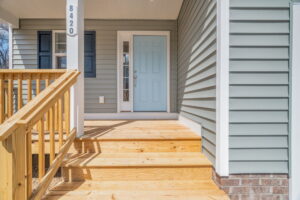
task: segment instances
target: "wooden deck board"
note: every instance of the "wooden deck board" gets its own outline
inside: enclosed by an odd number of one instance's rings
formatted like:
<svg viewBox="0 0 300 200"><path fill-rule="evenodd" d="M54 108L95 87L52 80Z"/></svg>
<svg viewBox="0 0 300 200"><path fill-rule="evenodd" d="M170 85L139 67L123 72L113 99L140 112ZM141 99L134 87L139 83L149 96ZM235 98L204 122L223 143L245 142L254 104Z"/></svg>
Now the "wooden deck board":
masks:
<svg viewBox="0 0 300 200"><path fill-rule="evenodd" d="M67 160L64 164L65 167L99 167L164 167L168 166L179 167L188 166L192 167L199 166L211 166L211 162L201 153L192 152L190 153L175 153L116 153L112 154L110 153L88 154L77 154Z"/></svg>
<svg viewBox="0 0 300 200"><path fill-rule="evenodd" d="M47 200L84 200L88 199L95 200L101 199L106 200L131 200L135 199L150 200L229 200L225 192L219 189L212 179L212 164L201 151L201 137L186 127L175 120L113 120L109 121L97 120L85 121L85 135L76 140L68 158L65 161L63 165L63 172L65 180L70 182L63 182L51 190L44 199Z"/></svg>
<svg viewBox="0 0 300 200"><path fill-rule="evenodd" d="M197 135L192 131L186 127L175 120L143 120L139 121L129 120L103 121L85 121L85 135L81 139L113 140L160 140L171 139L175 140L190 139L201 139L201 137Z"/></svg>

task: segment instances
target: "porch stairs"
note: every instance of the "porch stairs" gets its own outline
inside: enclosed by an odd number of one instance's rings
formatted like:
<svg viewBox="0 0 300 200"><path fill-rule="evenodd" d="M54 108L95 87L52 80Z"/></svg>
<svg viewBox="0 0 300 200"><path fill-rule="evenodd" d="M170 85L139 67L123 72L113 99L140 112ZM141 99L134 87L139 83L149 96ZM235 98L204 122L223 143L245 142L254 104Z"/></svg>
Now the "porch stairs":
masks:
<svg viewBox="0 0 300 200"><path fill-rule="evenodd" d="M85 136L75 141L69 156L65 161L62 168L65 181L52 188L44 198L46 200L84 200L88 199L103 200L186 200L208 200L212 199L225 200L229 199L224 191L220 190L212 179L212 165L208 160L201 152L201 138L191 131L176 121L91 121L87 123Z"/></svg>

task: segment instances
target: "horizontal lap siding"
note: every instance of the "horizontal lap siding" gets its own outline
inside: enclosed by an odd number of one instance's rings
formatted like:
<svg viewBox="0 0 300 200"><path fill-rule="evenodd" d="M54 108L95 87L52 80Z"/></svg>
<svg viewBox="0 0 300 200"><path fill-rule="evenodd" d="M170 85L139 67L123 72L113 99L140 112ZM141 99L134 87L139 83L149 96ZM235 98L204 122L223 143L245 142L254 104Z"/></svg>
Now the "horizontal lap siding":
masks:
<svg viewBox="0 0 300 200"><path fill-rule="evenodd" d="M180 114L202 125L203 149L204 152L213 163L215 162L216 138L216 110L216 40L216 0L186 0L183 4L178 20L178 107Z"/></svg>
<svg viewBox="0 0 300 200"><path fill-rule="evenodd" d="M177 24L175 20L86 20L85 23L86 30L91 30L96 31L96 78L85 78L85 113L112 113L117 112L117 31L125 30L144 31L171 31L171 87L171 112L177 112ZM14 51L13 60L15 68L37 68L37 30L65 30L65 20L46 20L42 19L38 20L25 20L25 19L21 21L21 29L14 31ZM99 104L99 96L105 96L105 104Z"/></svg>
<svg viewBox="0 0 300 200"><path fill-rule="evenodd" d="M289 91L289 0L230 0L230 112L230 173L288 173L288 153Z"/></svg>

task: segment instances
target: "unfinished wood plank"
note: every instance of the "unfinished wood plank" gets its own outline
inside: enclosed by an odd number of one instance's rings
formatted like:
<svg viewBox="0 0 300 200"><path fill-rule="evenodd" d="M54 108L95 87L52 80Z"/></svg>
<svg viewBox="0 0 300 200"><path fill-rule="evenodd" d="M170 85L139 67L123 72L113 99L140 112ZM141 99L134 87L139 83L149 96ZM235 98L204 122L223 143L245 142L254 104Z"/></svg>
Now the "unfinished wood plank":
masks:
<svg viewBox="0 0 300 200"><path fill-rule="evenodd" d="M27 92L27 98L28 102L32 100L32 81L30 76L27 80L27 89L28 87Z"/></svg>
<svg viewBox="0 0 300 200"><path fill-rule="evenodd" d="M41 75L37 74L36 79L36 95L38 95L41 91L41 83L40 76Z"/></svg>
<svg viewBox="0 0 300 200"><path fill-rule="evenodd" d="M44 200L58 200L56 199L65 200L82 200L90 199L113 200L131 200L135 199L150 200L230 200L228 196L224 192L216 190L217 191L203 191L199 190L195 191L196 190L188 191L190 190L184 191L162 191L158 190L154 192L152 191L137 191L133 192L123 191L89 191L84 192L82 191L78 191L70 192L64 191L58 192L60 191L50 193Z"/></svg>
<svg viewBox="0 0 300 200"><path fill-rule="evenodd" d="M159 152L157 153L103 153L81 154L75 154L74 157L70 157L64 164L65 167L87 167L91 168L120 167L156 167L183 167L187 166L190 167L205 167L212 166L211 162L200 152L180 152L172 153Z"/></svg>
<svg viewBox="0 0 300 200"><path fill-rule="evenodd" d="M126 181L157 180L207 180L212 178L212 167L145 167L133 168L135 167L127 168L117 168L119 167L111 168L92 168L74 167L69 168L63 168L63 173L65 181L84 181L88 180L99 181Z"/></svg>
<svg viewBox="0 0 300 200"><path fill-rule="evenodd" d="M4 122L5 118L5 97L4 82L4 78L3 74L0 74L0 124Z"/></svg>
<svg viewBox="0 0 300 200"><path fill-rule="evenodd" d="M52 191L71 191L75 190L84 192L89 191L106 191L104 190L111 191L116 191L121 190L130 192L139 191L149 191L172 190L180 191L189 190L199 190L206 191L213 190L218 191L219 189L213 180L163 180L155 181L148 181L96 181L74 182L64 182L56 186Z"/></svg>
<svg viewBox="0 0 300 200"><path fill-rule="evenodd" d="M50 108L49 113L49 125L50 141L50 163L51 165L55 158L55 138L54 121L54 106Z"/></svg>
<svg viewBox="0 0 300 200"><path fill-rule="evenodd" d="M54 118L55 122L54 120L54 126L55 132L58 132L58 125L59 123L58 114L59 116L58 111L58 102L56 102L54 106Z"/></svg>
<svg viewBox="0 0 300 200"><path fill-rule="evenodd" d="M27 174L26 173L27 180L27 185L26 183L27 189L27 197L28 199L31 195L32 191L32 158L32 134L31 129L28 129L26 136L26 158L27 168L26 166Z"/></svg>
<svg viewBox="0 0 300 200"><path fill-rule="evenodd" d="M62 98L59 98L58 103L58 126L59 142L59 148L61 148L63 144L63 115Z"/></svg>
<svg viewBox="0 0 300 200"><path fill-rule="evenodd" d="M72 131L67 139L67 142L66 142L58 153L58 155L51 166L50 167L46 175L40 181L40 183L35 191L32 195L30 199L33 200L40 200L46 191L54 176L61 164L68 151L76 136L76 132L77 131L73 130Z"/></svg>
<svg viewBox="0 0 300 200"><path fill-rule="evenodd" d="M7 102L7 109L8 117L11 117L13 114L13 79L12 74L9 74L8 79L8 93L7 97L8 95Z"/></svg>
<svg viewBox="0 0 300 200"><path fill-rule="evenodd" d="M25 127L20 125L8 139L1 141L0 150L0 154L1 160L5 165L2 166L0 172L1 177L0 180L0 199L19 200L26 200L26 183L25 179L26 169L26 160L25 162L26 155L25 151L26 147L25 144L26 140L25 135Z"/></svg>
<svg viewBox="0 0 300 200"><path fill-rule="evenodd" d="M74 148L69 151L73 153L79 152L78 153L123 153L154 152L201 152L201 141L197 140L175 140L177 141L167 139L158 141L153 140L127 141L109 141L87 140L89 139L84 140L76 139L74 143Z"/></svg>
<svg viewBox="0 0 300 200"><path fill-rule="evenodd" d="M194 133L194 132L178 122L174 120L109 120L86 120L85 123L85 135L81 138L84 140L85 138L89 139L93 139L101 141L118 141L122 140L127 141L154 140L160 141L163 140L201 140L201 136Z"/></svg>
<svg viewBox="0 0 300 200"><path fill-rule="evenodd" d="M64 97L64 101L65 111L64 110L65 116L65 131L67 136L69 135L70 131L70 90L67 90L65 93Z"/></svg>
<svg viewBox="0 0 300 200"><path fill-rule="evenodd" d="M18 100L18 110L20 110L22 108L23 104L23 87L22 78L22 74L19 74L18 79L18 89L17 87L18 91L18 96L17 94Z"/></svg>
<svg viewBox="0 0 300 200"><path fill-rule="evenodd" d="M45 130L50 130L50 121L49 117L50 119L50 115L49 111L48 111L45 116L46 120L45 121L46 123ZM41 77L45 78L45 88L47 88L49 86L50 82L48 74L43 74L43 76Z"/></svg>
<svg viewBox="0 0 300 200"><path fill-rule="evenodd" d="M38 167L39 165L38 172L39 179L40 181L43 177L45 173L45 152L44 135L44 121L43 117L42 117L39 122L38 126L39 130L39 146L38 163Z"/></svg>

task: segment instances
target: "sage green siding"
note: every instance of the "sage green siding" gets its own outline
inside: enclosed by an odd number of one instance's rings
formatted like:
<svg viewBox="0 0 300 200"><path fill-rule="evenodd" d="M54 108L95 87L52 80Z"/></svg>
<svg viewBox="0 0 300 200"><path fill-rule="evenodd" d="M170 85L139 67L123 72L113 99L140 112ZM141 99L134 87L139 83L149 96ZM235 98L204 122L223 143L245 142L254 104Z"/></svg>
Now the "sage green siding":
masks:
<svg viewBox="0 0 300 200"><path fill-rule="evenodd" d="M215 163L216 139L216 69L216 0L184 0L178 20L178 108L181 115L190 119L202 125L203 151L212 162Z"/></svg>
<svg viewBox="0 0 300 200"><path fill-rule="evenodd" d="M288 148L289 94L289 0L230 0L230 113L230 173L288 173Z"/></svg>
<svg viewBox="0 0 300 200"><path fill-rule="evenodd" d="M144 31L170 31L171 41L171 50L170 54L171 60L171 80L171 112L177 112L177 24L176 20L86 20L85 23L86 30L92 30L96 31L96 78L85 78L85 113L112 113L117 112L117 31L125 30ZM65 20L27 19L22 19L20 22L20 29L14 30L13 63L14 68L21 69L37 68L37 31L42 30L65 30ZM98 102L99 96L105 96L105 104L99 104Z"/></svg>

